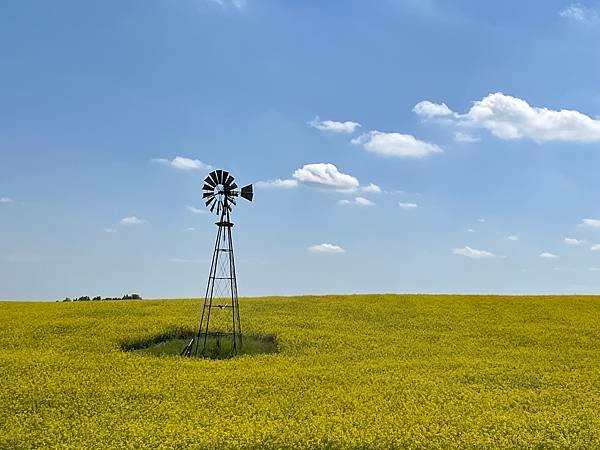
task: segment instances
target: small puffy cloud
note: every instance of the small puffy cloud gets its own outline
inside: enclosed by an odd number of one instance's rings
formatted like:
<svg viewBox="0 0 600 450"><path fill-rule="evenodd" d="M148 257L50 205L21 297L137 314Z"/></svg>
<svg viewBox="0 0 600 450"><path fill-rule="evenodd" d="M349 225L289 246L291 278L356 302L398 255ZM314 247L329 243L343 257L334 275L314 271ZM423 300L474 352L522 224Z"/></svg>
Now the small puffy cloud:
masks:
<svg viewBox="0 0 600 450"><path fill-rule="evenodd" d="M364 193L373 193L371 194L378 193L382 193L382 189L379 186L372 183L368 184L370 185L360 187L360 191Z"/></svg>
<svg viewBox="0 0 600 450"><path fill-rule="evenodd" d="M454 113L452 120L459 126L466 128L479 128L488 130L495 137L506 140L529 139L539 143L551 141L576 142L600 142L600 121L578 111L565 109L555 110L543 107L532 106L522 99L497 92L475 101L467 113L463 114Z"/></svg>
<svg viewBox="0 0 600 450"><path fill-rule="evenodd" d="M422 101L415 105L413 111L419 116L428 119L443 117L453 116L456 114L444 103L439 104L429 101Z"/></svg>
<svg viewBox="0 0 600 450"><path fill-rule="evenodd" d="M327 243L323 243L321 244L315 245L308 247L308 251L316 253L344 253L345 251L343 248L337 245Z"/></svg>
<svg viewBox="0 0 600 450"><path fill-rule="evenodd" d="M570 5L566 8L559 12L560 17L578 22L588 23L594 22L598 20L598 14L595 10L584 5L580 3L575 3Z"/></svg>
<svg viewBox="0 0 600 450"><path fill-rule="evenodd" d="M466 230L468 231L467 232L471 233L475 233L475 229L470 228Z"/></svg>
<svg viewBox="0 0 600 450"><path fill-rule="evenodd" d="M294 171L292 178L280 179L276 179L265 181L259 181L253 184L258 188L265 189L277 188L275 189L290 189L298 187L301 184L313 187L344 192L358 192L366 194L376 194L384 192L378 185L371 183L365 186L361 186L357 178L351 175L340 172L335 165L328 163L314 163L304 165L303 167Z"/></svg>
<svg viewBox="0 0 600 450"><path fill-rule="evenodd" d="M115 233L118 231L114 228L107 227L107 228L102 229L105 231L103 232L110 233Z"/></svg>
<svg viewBox="0 0 600 450"><path fill-rule="evenodd" d="M355 190L359 187L359 183L358 179L350 175L340 172L335 165L328 163L305 164L301 169L297 169L293 174L293 178L299 183L318 188L345 191L351 191Z"/></svg>
<svg viewBox="0 0 600 450"><path fill-rule="evenodd" d="M13 199L9 197L0 197L0 203L13 203Z"/></svg>
<svg viewBox="0 0 600 450"><path fill-rule="evenodd" d="M555 259L559 257L558 255L548 252L542 252L539 256L539 257L549 259Z"/></svg>
<svg viewBox="0 0 600 450"><path fill-rule="evenodd" d="M587 218L589 219L583 219L581 224L579 225L595 228L600 228L600 219L591 219Z"/></svg>
<svg viewBox="0 0 600 450"><path fill-rule="evenodd" d="M190 227L186 228L186 231L189 231L192 232L197 230L193 227Z"/></svg>
<svg viewBox="0 0 600 450"><path fill-rule="evenodd" d="M294 179L274 179L276 180L259 181L254 184L257 188L280 188L287 189L294 188L298 186L298 181Z"/></svg>
<svg viewBox="0 0 600 450"><path fill-rule="evenodd" d="M190 205L186 206L186 210L187 210L192 213L197 214L201 214L205 213L205 209L201 208L193 207L195 206L188 206Z"/></svg>
<svg viewBox="0 0 600 450"><path fill-rule="evenodd" d="M590 250L595 251L600 251L600 244L596 244L592 246L591 245Z"/></svg>
<svg viewBox="0 0 600 450"><path fill-rule="evenodd" d="M418 204L414 203L409 203L399 202L398 204L400 208L405 209L414 209L418 208Z"/></svg>
<svg viewBox="0 0 600 450"><path fill-rule="evenodd" d="M145 223L145 220L139 218L135 216L128 216L130 217L125 217L120 220L120 224L123 225L135 225Z"/></svg>
<svg viewBox="0 0 600 450"><path fill-rule="evenodd" d="M507 238L508 240L512 241L516 241L520 238L518 236L514 235L509 235Z"/></svg>
<svg viewBox="0 0 600 450"><path fill-rule="evenodd" d="M574 238L565 238L564 241L565 244L573 246L578 246L584 243L586 241L576 239Z"/></svg>
<svg viewBox="0 0 600 450"><path fill-rule="evenodd" d="M167 164L177 169L182 170L190 171L195 170L209 170L213 169L213 167L197 159L192 159L180 156L176 156L174 159L170 160L162 158L156 158L151 160L151 162L159 163L163 164Z"/></svg>
<svg viewBox="0 0 600 450"><path fill-rule="evenodd" d="M481 223L485 223L487 221L483 218L480 218L476 220Z"/></svg>
<svg viewBox="0 0 600 450"><path fill-rule="evenodd" d="M461 248L457 248L453 250L453 254L470 258L475 259L497 258L498 256L493 253L488 251L475 249L468 246Z"/></svg>
<svg viewBox="0 0 600 450"><path fill-rule="evenodd" d="M323 121L317 116L307 124L310 126L321 131L326 131L336 133L344 133L349 134L354 132L356 128L361 127L359 123L350 121L340 122L339 121L325 120Z"/></svg>
<svg viewBox="0 0 600 450"><path fill-rule="evenodd" d="M337 204L344 205L358 206L360 207L371 206L375 205L375 203L363 197L355 197L355 199L351 200L345 200L347 199L341 200Z"/></svg>
<svg viewBox="0 0 600 450"><path fill-rule="evenodd" d="M562 110L558 111L540 107L532 107L524 100L499 93L495 93L487 96L473 105L465 117L466 122L487 129L495 136L502 139L515 139L528 138L538 142L553 141L567 141L592 142L600 140L600 121L574 110Z"/></svg>
<svg viewBox="0 0 600 450"><path fill-rule="evenodd" d="M393 132L388 133L375 130L364 134L350 141L356 145L362 145L365 150L387 157L418 158L422 158L435 153L443 153L443 151L438 145L419 140L411 135Z"/></svg>
<svg viewBox="0 0 600 450"><path fill-rule="evenodd" d="M246 6L247 2L246 0L207 0L205 1L219 5L220 7L224 9L230 7L232 7L238 10L242 9Z"/></svg>
<svg viewBox="0 0 600 450"><path fill-rule="evenodd" d="M481 140L477 137L464 132L458 131L454 133L454 139L456 142L467 143L473 143L478 142Z"/></svg>

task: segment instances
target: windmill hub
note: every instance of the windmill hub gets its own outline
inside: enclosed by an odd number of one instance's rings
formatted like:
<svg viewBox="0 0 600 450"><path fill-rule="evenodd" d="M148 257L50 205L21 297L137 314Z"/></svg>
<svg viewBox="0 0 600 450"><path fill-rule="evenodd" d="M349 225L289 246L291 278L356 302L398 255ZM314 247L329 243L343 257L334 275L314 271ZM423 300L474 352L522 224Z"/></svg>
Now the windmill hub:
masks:
<svg viewBox="0 0 600 450"><path fill-rule="evenodd" d="M232 225L230 218L232 207L236 205L236 198L241 197L249 201L253 200L253 188L250 184L239 189L232 176L229 172L222 170L214 170L204 180L202 197L206 206L211 212L215 212L219 218L217 224L217 233L205 296L197 335L183 350L181 354L185 356L197 355L202 356L208 356L212 353L225 351L235 355L241 348L243 344L238 299L238 292L232 236Z"/></svg>

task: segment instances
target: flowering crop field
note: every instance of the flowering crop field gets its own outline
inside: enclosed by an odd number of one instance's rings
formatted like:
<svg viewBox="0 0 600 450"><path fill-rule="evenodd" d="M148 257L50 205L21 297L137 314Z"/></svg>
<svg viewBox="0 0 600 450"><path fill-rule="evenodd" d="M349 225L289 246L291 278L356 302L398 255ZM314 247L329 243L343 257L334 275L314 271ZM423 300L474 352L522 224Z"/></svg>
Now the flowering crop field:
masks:
<svg viewBox="0 0 600 450"><path fill-rule="evenodd" d="M163 334L174 328L194 329L198 321L199 300L176 300L56 303L0 302L0 448L346 448L525 448L600 448L600 297L549 297L358 295L354 296L241 298L242 327L249 333L277 336L279 353L242 356L226 360L205 360L122 351L125 346Z"/></svg>

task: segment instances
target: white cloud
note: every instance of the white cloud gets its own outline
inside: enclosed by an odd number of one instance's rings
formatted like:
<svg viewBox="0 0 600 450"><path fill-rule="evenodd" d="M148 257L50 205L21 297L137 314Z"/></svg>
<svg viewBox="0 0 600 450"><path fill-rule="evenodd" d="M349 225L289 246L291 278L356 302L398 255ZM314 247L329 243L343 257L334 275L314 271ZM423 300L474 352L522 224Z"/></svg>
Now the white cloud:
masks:
<svg viewBox="0 0 600 450"><path fill-rule="evenodd" d="M202 214L206 212L205 209L201 208L197 208L193 206L189 206L189 205L185 208L190 212L196 214Z"/></svg>
<svg viewBox="0 0 600 450"><path fill-rule="evenodd" d="M369 184L369 185L361 187L360 190L361 192L368 193L382 193L382 189L379 186L372 183Z"/></svg>
<svg viewBox="0 0 600 450"><path fill-rule="evenodd" d="M254 184L258 188L282 188L287 189L294 188L298 186L298 181L294 179L274 179L276 180L259 181Z"/></svg>
<svg viewBox="0 0 600 450"><path fill-rule="evenodd" d="M580 112L573 110L553 110L543 107L536 107L529 105L525 100L498 92L489 95L474 103L466 114L454 114L453 119L458 126L485 129L498 138L508 140L523 139L527 138L537 142L557 141L572 142L600 142L600 121ZM441 108L444 104L438 104Z"/></svg>
<svg viewBox="0 0 600 450"><path fill-rule="evenodd" d="M427 119L442 117L454 116L455 114L445 103L437 104L430 101L422 101L415 105L413 110L416 114Z"/></svg>
<svg viewBox="0 0 600 450"><path fill-rule="evenodd" d="M407 203L399 202L398 204L400 208L405 209L414 209L418 208L418 204L414 203Z"/></svg>
<svg viewBox="0 0 600 450"><path fill-rule="evenodd" d="M593 271L595 272L600 271L600 268L596 267L592 267L588 268L589 271Z"/></svg>
<svg viewBox="0 0 600 450"><path fill-rule="evenodd" d="M9 197L1 197L0 199L0 203L13 203L13 199Z"/></svg>
<svg viewBox="0 0 600 450"><path fill-rule="evenodd" d="M190 227L186 228L186 231L189 231L192 232L197 230L193 227Z"/></svg>
<svg viewBox="0 0 600 450"><path fill-rule="evenodd" d="M308 247L308 251L318 253L344 253L345 251L343 248L337 245L327 243L323 243L321 244L315 245Z"/></svg>
<svg viewBox="0 0 600 450"><path fill-rule="evenodd" d="M563 18L573 20L578 22L589 23L594 22L598 20L598 14L595 10L588 7L579 3L575 3L570 5L558 13Z"/></svg>
<svg viewBox="0 0 600 450"><path fill-rule="evenodd" d="M145 223L145 220L139 218L135 216L128 216L130 217L125 217L120 220L120 224L125 225L135 225Z"/></svg>
<svg viewBox="0 0 600 450"><path fill-rule="evenodd" d="M600 244L596 244L592 246L591 245L590 250L595 251L599 251L600 249Z"/></svg>
<svg viewBox="0 0 600 450"><path fill-rule="evenodd" d="M471 228L470 228L466 230L468 231L467 232L471 233L475 233L475 230Z"/></svg>
<svg viewBox="0 0 600 450"><path fill-rule="evenodd" d="M197 159L193 159L177 156L172 160L161 158L157 158L150 160L153 162L167 164L177 169L190 171L191 170L209 170L213 169L213 167Z"/></svg>
<svg viewBox="0 0 600 450"><path fill-rule="evenodd" d="M362 127L359 123L351 121L347 121L343 122L328 120L321 121L317 115L314 119L306 123L312 127L322 131L327 131L335 133L345 133L349 134L354 132L356 128Z"/></svg>
<svg viewBox="0 0 600 450"><path fill-rule="evenodd" d="M458 142L465 143L472 143L479 142L480 138L476 137L464 132L458 131L454 133L454 140Z"/></svg>
<svg viewBox="0 0 600 450"><path fill-rule="evenodd" d="M336 166L330 163L315 163L313 164L307 164L293 173L292 178L260 181L253 184L258 188L268 189L272 188L289 189L295 188L302 184L323 189L328 189L343 192L354 192L358 191L365 194L376 194L384 192L378 185L371 183L365 186L361 186L357 178L339 171Z"/></svg>
<svg viewBox="0 0 600 450"><path fill-rule="evenodd" d="M564 241L565 244L573 246L578 246L584 243L586 241L576 239L574 238L565 238Z"/></svg>
<svg viewBox="0 0 600 450"><path fill-rule="evenodd" d="M480 218L476 220L481 223L485 223L487 221L483 218Z"/></svg>
<svg viewBox="0 0 600 450"><path fill-rule="evenodd" d="M518 236L514 235L509 235L507 238L508 240L512 241L516 241L520 238Z"/></svg>
<svg viewBox="0 0 600 450"><path fill-rule="evenodd" d="M554 259L555 259L559 257L558 255L548 252L543 252L539 255L541 258Z"/></svg>
<svg viewBox="0 0 600 450"><path fill-rule="evenodd" d="M293 177L297 182L308 185L313 187L343 191L351 191L356 190L359 186L359 181L353 176L339 172L335 165L328 163L316 163L312 164L307 164L293 173Z"/></svg>
<svg viewBox="0 0 600 450"><path fill-rule="evenodd" d="M391 157L422 158L434 153L443 153L443 150L437 145L416 139L415 137L411 135L392 132L388 133L375 130L364 134L350 141L356 145L362 145L364 149L382 156Z"/></svg>
<svg viewBox="0 0 600 450"><path fill-rule="evenodd" d="M586 226L596 228L600 228L600 219L583 219L581 224L579 225L584 226Z"/></svg>
<svg viewBox="0 0 600 450"><path fill-rule="evenodd" d="M498 256L488 251L480 250L472 248L468 246L466 246L462 248L457 248L453 250L453 254L470 258L475 259L494 258Z"/></svg>
<svg viewBox="0 0 600 450"><path fill-rule="evenodd" d="M247 2L246 0L205 0L214 3L225 9L226 8L231 6L239 10L243 9L246 6Z"/></svg>
<svg viewBox="0 0 600 450"><path fill-rule="evenodd" d="M375 203L363 197L359 196L352 200L340 200L337 204L344 205L349 205L362 207L375 205Z"/></svg>
<svg viewBox="0 0 600 450"><path fill-rule="evenodd" d="M114 228L104 228L104 232L109 233L115 233L118 231Z"/></svg>

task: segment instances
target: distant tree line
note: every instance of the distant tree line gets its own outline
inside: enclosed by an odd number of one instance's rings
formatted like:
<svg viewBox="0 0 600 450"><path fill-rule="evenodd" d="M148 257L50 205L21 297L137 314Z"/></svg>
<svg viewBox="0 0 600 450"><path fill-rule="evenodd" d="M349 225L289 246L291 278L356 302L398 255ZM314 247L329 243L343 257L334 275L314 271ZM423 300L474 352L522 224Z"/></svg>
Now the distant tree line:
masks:
<svg viewBox="0 0 600 450"><path fill-rule="evenodd" d="M82 296L77 298L73 298L67 297L63 300L57 300L57 302L61 302L94 301L101 301L124 300L142 300L142 297L138 294L127 294L122 297L104 297L98 296L91 298L88 296Z"/></svg>

